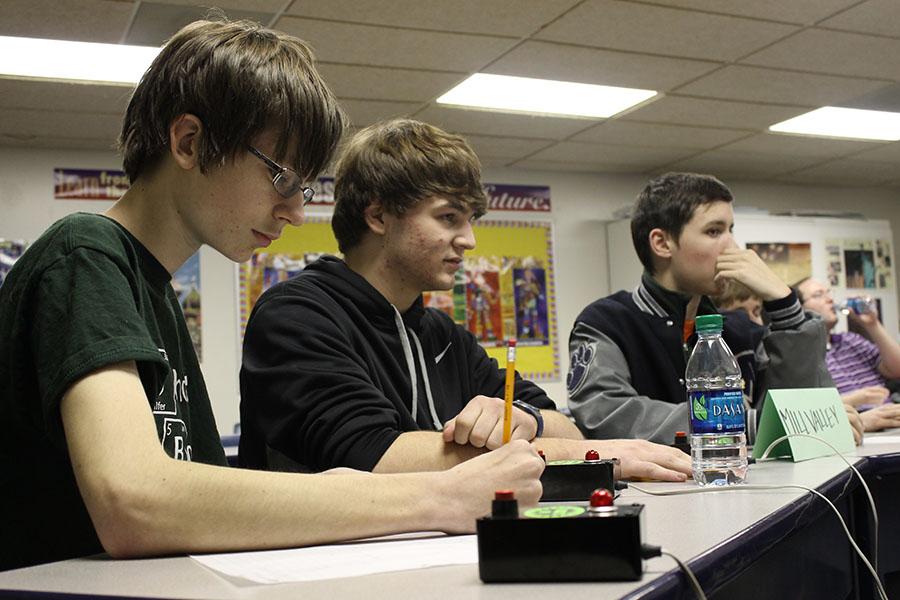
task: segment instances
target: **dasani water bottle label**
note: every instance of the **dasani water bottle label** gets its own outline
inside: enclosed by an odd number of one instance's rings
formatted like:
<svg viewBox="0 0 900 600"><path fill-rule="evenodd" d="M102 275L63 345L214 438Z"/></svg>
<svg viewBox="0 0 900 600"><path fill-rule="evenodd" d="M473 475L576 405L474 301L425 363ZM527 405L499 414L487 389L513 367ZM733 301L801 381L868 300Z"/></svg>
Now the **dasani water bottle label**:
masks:
<svg viewBox="0 0 900 600"><path fill-rule="evenodd" d="M740 389L721 389L717 390L703 390L691 391L688 396L691 407L691 434L744 433L744 412L743 395Z"/></svg>

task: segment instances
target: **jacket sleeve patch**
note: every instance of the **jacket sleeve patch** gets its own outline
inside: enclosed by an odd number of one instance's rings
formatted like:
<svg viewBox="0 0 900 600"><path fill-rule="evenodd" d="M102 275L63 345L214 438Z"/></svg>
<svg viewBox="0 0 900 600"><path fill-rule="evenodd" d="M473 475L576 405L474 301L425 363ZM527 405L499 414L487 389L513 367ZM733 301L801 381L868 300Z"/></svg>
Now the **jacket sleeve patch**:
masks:
<svg viewBox="0 0 900 600"><path fill-rule="evenodd" d="M579 390L585 379L588 370L593 359L596 354L594 344L586 342L580 345L572 354L570 358L570 365L566 380L567 390L570 396Z"/></svg>

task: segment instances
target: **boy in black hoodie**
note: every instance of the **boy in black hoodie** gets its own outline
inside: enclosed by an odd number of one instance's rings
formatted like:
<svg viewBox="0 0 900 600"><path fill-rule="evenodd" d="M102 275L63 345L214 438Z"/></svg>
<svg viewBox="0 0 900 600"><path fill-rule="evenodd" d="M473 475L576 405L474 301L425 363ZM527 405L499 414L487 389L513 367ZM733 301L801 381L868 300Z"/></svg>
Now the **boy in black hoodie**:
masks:
<svg viewBox="0 0 900 600"><path fill-rule="evenodd" d="M486 211L479 161L463 138L413 120L397 120L364 129L349 143L338 164L335 186L336 206L332 226L345 260L325 256L293 279L268 289L255 306L246 330L241 381L241 464L255 468L326 469L341 466L381 472L445 469L501 445L504 374L469 332L438 310L423 308L422 292L451 288L466 251L476 246L471 223ZM589 447L622 460L622 475L683 481L691 466L684 453L642 441L586 441L541 389L517 376L512 438L533 441L550 459L581 458Z"/></svg>

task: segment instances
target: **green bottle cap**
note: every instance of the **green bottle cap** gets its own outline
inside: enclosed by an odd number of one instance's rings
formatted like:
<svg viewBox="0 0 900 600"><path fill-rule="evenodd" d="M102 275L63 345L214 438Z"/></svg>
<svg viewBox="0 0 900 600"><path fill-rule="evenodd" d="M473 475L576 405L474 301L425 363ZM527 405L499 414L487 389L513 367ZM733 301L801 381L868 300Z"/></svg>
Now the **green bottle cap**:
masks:
<svg viewBox="0 0 900 600"><path fill-rule="evenodd" d="M704 315L696 317L695 326L697 333L701 332L722 331L723 327L723 318L721 314L712 314L708 315Z"/></svg>

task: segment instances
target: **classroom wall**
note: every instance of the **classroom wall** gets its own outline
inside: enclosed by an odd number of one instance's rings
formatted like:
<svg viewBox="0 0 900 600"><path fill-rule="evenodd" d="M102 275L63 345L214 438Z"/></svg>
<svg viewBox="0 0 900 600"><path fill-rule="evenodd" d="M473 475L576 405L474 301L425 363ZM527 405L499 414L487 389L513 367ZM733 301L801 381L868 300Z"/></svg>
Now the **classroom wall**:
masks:
<svg viewBox="0 0 900 600"><path fill-rule="evenodd" d="M630 204L645 182L647 177L634 175L597 175L490 168L485 170L484 179L489 182L546 185L551 187L556 255L557 313L560 337L561 380L543 385L559 404L565 404L565 371L568 366L566 347L568 331L581 309L596 298L610 293L605 222L615 219L613 212ZM0 147L0 237L33 240L52 222L68 213L78 210L100 212L110 205L106 202L86 201L56 201L52 199L52 168L117 168L121 160L112 152L61 150L42 150ZM240 364L235 291L236 267L207 247L201 254L201 270L203 334L203 368L221 433L230 433L238 418L237 372ZM800 186L755 182L727 181L737 197L736 204L771 209L792 207L858 211L869 217L889 220L894 235L894 248L900 247L900 190ZM633 252L631 246L613 251ZM502 218L514 218L516 213L505 213Z"/></svg>

